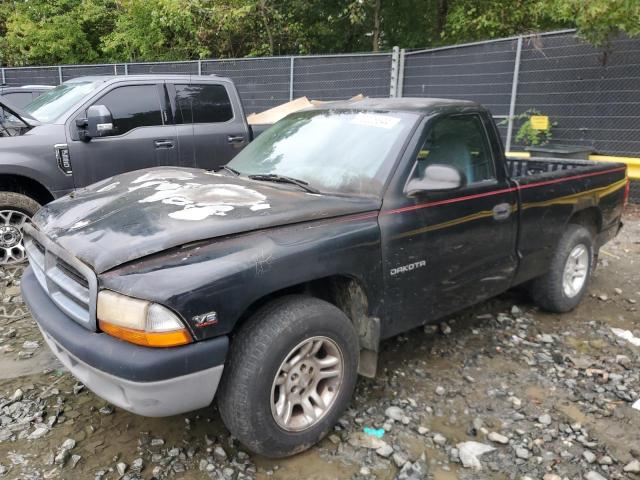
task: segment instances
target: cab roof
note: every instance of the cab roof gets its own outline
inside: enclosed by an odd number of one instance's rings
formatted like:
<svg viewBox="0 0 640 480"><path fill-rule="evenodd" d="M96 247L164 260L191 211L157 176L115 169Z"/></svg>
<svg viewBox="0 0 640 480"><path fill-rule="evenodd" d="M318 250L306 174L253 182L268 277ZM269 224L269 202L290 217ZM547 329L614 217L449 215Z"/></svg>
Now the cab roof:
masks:
<svg viewBox="0 0 640 480"><path fill-rule="evenodd" d="M97 82L113 82L131 80L164 80L183 81L206 80L229 81L231 80L226 77L222 77L214 74L208 75L171 74L159 73L155 74L138 74L116 75L96 75L76 77L65 82L66 83Z"/></svg>

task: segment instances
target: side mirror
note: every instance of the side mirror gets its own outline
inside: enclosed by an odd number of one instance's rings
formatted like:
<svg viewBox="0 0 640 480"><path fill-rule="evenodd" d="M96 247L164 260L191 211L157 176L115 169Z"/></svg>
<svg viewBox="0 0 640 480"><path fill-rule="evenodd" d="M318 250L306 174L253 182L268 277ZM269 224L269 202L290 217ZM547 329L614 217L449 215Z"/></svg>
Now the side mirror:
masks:
<svg viewBox="0 0 640 480"><path fill-rule="evenodd" d="M103 105L92 105L87 110L87 118L80 118L76 119L76 126L78 127L81 139L85 141L95 138L112 135L114 131L112 115L108 108Z"/></svg>
<svg viewBox="0 0 640 480"><path fill-rule="evenodd" d="M406 192L410 197L420 192L431 191L447 191L456 190L462 188L466 185L466 176L456 168L448 165L436 164L426 166L423 177L419 178L414 178L409 181L405 189Z"/></svg>

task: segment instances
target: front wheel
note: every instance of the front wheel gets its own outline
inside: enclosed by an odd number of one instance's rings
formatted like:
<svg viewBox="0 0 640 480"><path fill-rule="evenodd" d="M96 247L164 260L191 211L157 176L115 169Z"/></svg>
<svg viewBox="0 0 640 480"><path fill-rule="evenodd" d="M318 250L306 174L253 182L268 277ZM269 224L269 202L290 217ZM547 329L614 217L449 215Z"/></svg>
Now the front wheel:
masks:
<svg viewBox="0 0 640 480"><path fill-rule="evenodd" d="M357 378L359 348L357 335L351 322L341 310L326 302L312 297L288 296L275 301L260 310L235 334L218 395L218 404L223 421L232 434L253 452L269 457L285 457L307 449L325 436L349 404Z"/></svg>
<svg viewBox="0 0 640 480"><path fill-rule="evenodd" d="M544 275L533 280L530 289L531 294L536 304L548 311L560 313L568 312L576 307L584 297L594 265L594 242L591 233L584 226L569 224L562 236L552 259L549 271Z"/></svg>
<svg viewBox="0 0 640 480"><path fill-rule="evenodd" d="M17 264L26 261L26 253L24 247L22 228L25 224L29 222L40 206L36 201L25 195L13 192L0 192L0 265L6 265Z"/></svg>

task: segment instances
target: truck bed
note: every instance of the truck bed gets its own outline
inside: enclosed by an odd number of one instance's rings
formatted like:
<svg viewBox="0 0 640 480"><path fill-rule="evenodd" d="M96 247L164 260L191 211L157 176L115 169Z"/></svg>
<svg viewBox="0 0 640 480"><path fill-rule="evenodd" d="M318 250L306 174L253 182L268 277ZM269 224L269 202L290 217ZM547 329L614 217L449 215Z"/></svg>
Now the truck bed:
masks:
<svg viewBox="0 0 640 480"><path fill-rule="evenodd" d="M595 162L586 160L563 159L547 157L535 157L524 159L507 159L506 163L511 178L516 179L527 177L536 176L545 173L579 169L579 171L587 171L593 169L599 164Z"/></svg>

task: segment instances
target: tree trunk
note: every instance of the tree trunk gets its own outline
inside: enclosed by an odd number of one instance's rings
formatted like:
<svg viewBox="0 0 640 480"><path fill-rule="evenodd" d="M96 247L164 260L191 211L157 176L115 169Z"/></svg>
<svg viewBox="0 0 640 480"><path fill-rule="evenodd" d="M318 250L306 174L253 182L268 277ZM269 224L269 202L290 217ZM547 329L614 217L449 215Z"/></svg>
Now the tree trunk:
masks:
<svg viewBox="0 0 640 480"><path fill-rule="evenodd" d="M372 50L375 52L379 51L380 41L380 20L381 0L375 0L374 11L374 25L372 39Z"/></svg>
<svg viewBox="0 0 640 480"><path fill-rule="evenodd" d="M267 14L267 9L266 0L260 0L260 9L263 21L268 38L270 50L270 55L274 56L274 42Z"/></svg>
<svg viewBox="0 0 640 480"><path fill-rule="evenodd" d="M438 37L442 34L446 23L446 19L448 12L448 0L437 0L437 18L436 25Z"/></svg>

